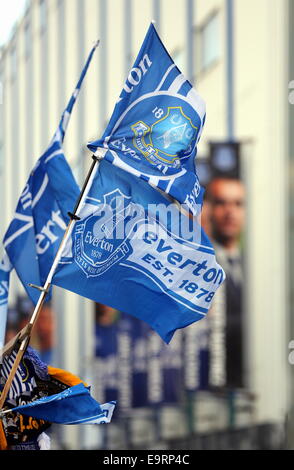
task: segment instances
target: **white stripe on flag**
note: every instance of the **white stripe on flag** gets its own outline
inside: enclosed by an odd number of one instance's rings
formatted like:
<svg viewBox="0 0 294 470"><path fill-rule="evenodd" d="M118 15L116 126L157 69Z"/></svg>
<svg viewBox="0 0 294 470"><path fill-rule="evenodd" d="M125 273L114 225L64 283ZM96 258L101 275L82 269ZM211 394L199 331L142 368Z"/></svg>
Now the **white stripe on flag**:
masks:
<svg viewBox="0 0 294 470"><path fill-rule="evenodd" d="M57 156L59 155L63 155L63 151L62 150L58 150L56 151L46 158L45 163L46 164L52 159ZM59 139L55 139L57 140L60 140L60 130L59 132Z"/></svg>
<svg viewBox="0 0 294 470"><path fill-rule="evenodd" d="M149 178L154 178L154 176L147 173L145 173L141 172L130 166L126 163L120 159L120 158L116 152L112 150L109 152L113 155L114 159L114 164L124 170L129 172L129 173L133 174L138 177L145 176ZM160 176L160 180L168 181L172 179L173 183L176 177L177 178L185 174L187 170L183 168L174 176L163 176L165 175Z"/></svg>
<svg viewBox="0 0 294 470"><path fill-rule="evenodd" d="M155 91L159 91L161 88L164 82L171 71L172 69L176 67L175 63L174 65L173 63L167 70L158 86L155 90Z"/></svg>
<svg viewBox="0 0 294 470"><path fill-rule="evenodd" d="M183 76L185 75L181 74L176 77L176 78L172 83L169 88L168 87L169 92L173 93L177 93L185 82L187 82L187 79Z"/></svg>
<svg viewBox="0 0 294 470"><path fill-rule="evenodd" d="M27 222L22 228L18 230L5 241L4 246L5 248L23 233L32 228L34 224L33 221L33 217L29 216L26 216L21 214L15 213L15 217L14 218L19 220Z"/></svg>
<svg viewBox="0 0 294 470"><path fill-rule="evenodd" d="M42 184L38 192L34 198L32 202L32 208L34 208L41 198L46 189L47 185L48 185L49 179L47 174L45 174Z"/></svg>
<svg viewBox="0 0 294 470"><path fill-rule="evenodd" d="M204 116L206 112L206 106L205 102L195 90L196 89L192 88L191 89L188 94L187 93L186 99L197 111L199 115L200 116Z"/></svg>
<svg viewBox="0 0 294 470"><path fill-rule="evenodd" d="M62 124L62 128L64 132L66 131L69 121L71 114L67 111L65 111Z"/></svg>

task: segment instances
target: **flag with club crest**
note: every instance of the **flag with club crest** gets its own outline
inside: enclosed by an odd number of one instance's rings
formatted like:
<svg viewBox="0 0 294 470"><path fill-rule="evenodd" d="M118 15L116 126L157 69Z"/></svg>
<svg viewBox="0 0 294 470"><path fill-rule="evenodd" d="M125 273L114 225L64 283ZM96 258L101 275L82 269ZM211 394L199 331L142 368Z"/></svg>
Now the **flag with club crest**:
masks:
<svg viewBox="0 0 294 470"><path fill-rule="evenodd" d="M205 121L205 104L189 83L182 75L170 57L151 24L135 64L130 74L102 139L88 145L102 160L89 179L82 204L77 214L80 220L75 223L52 282L61 287L144 320L168 343L175 331L205 317L218 287L225 279L224 271L217 263L212 245L201 227L199 218L190 218L187 211L180 210L170 197L185 204L195 214L201 213L202 193L195 170L196 147Z"/></svg>
<svg viewBox="0 0 294 470"><path fill-rule="evenodd" d="M66 131L72 111L98 43L92 49L71 99L62 115L59 125L49 146L45 152L40 158L34 168L20 197L14 217L4 237L4 246L13 267L32 301L36 304L39 297L39 292L27 284L31 283L39 286L43 286L49 272L69 219L68 212L73 209L80 192L71 170L65 158L62 146Z"/></svg>
<svg viewBox="0 0 294 470"><path fill-rule="evenodd" d="M148 323L166 342L170 341L175 331L203 318L207 313L216 291L225 279L224 271L217 263L212 245L201 227L197 218L190 218L186 212L181 212L176 204L172 203L159 191L130 173L124 171L103 159L89 181L89 188L84 196L84 201L77 213L80 220L75 222L52 281L56 285L103 304L132 315Z"/></svg>
<svg viewBox="0 0 294 470"><path fill-rule="evenodd" d="M206 111L205 103L186 78L182 74L165 48L159 37L153 24L151 24L135 63L129 74L119 99L115 107L113 114L102 138L88 144L88 148L98 155L101 148L107 149L104 158L110 162L155 186L188 207L191 212L195 215L201 206L203 192L196 173L195 160L198 142L200 138L205 121Z"/></svg>

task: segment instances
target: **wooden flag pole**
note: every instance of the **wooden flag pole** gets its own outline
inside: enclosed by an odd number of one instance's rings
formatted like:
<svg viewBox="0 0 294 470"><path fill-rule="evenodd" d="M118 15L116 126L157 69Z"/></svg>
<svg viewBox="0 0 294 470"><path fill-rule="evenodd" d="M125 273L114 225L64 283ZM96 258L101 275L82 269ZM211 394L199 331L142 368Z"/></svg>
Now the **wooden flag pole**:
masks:
<svg viewBox="0 0 294 470"><path fill-rule="evenodd" d="M0 358L9 355L16 346L16 345L21 343L24 338L29 334L29 329L30 327L28 323L23 329L19 331L15 337L13 338L2 348Z"/></svg>
<svg viewBox="0 0 294 470"><path fill-rule="evenodd" d="M83 204L94 175L94 171L97 163L101 161L103 157L98 157L93 155L93 161L80 194L73 213L69 213L70 219L55 257L51 268L46 280L44 287L40 287L32 285L30 286L40 289L41 293L29 323L20 333L1 350L1 356L6 355L21 341L16 357L0 397L0 412L2 410L10 388L20 363L30 342L32 332L37 321L51 286L51 282L62 255L65 246L71 234L76 221L80 220L78 214Z"/></svg>

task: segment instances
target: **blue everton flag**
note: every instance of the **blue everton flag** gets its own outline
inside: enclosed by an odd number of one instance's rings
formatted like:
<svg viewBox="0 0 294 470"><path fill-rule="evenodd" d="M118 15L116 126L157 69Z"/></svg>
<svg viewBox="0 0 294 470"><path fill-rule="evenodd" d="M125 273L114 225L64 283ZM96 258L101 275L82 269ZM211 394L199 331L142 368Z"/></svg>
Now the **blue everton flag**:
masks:
<svg viewBox="0 0 294 470"><path fill-rule="evenodd" d="M84 424L103 424L110 423L115 406L115 401L101 405L90 395L89 388L80 383L57 394L39 399L26 405L15 407L11 411L47 421L51 423L56 423L65 425Z"/></svg>
<svg viewBox="0 0 294 470"><path fill-rule="evenodd" d="M44 285L69 219L68 212L73 209L80 192L63 152L62 145L71 113L97 45L91 51L76 88L62 116L60 123L49 147L37 162L20 197L14 217L4 237L4 246L11 262L32 301L36 303L39 297L39 292L28 286L29 282L39 286Z"/></svg>
<svg viewBox="0 0 294 470"><path fill-rule="evenodd" d="M7 319L8 300L9 284L10 272L12 268L6 253L0 263L0 348L2 348L4 344ZM1 361L1 356L0 359Z"/></svg>
<svg viewBox="0 0 294 470"><path fill-rule="evenodd" d="M130 72L108 126L102 138L88 144L89 149L98 155L102 147L109 150L104 157L108 161L156 186L181 203L187 205L192 213L196 215L202 200L203 192L196 173L195 162L197 147L205 121L206 111L205 103L196 92L177 67L162 43L152 23L133 67Z"/></svg>
<svg viewBox="0 0 294 470"><path fill-rule="evenodd" d="M75 223L57 270L51 282L56 285L134 316L147 322L166 342L170 341L176 329L184 327L205 317L215 294L225 277L223 269L217 264L214 251L211 244L196 218L189 218L186 214L179 211L177 205L169 202L164 195L140 179L110 164L104 158L89 182L90 188L78 213L81 220Z"/></svg>

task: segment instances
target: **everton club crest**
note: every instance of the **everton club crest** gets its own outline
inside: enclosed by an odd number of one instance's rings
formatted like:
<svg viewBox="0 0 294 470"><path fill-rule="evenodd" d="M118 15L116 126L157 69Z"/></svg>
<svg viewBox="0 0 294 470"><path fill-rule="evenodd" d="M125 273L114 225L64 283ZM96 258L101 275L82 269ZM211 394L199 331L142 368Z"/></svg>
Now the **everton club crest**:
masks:
<svg viewBox="0 0 294 470"><path fill-rule="evenodd" d="M75 241L74 245L75 249L74 255L75 261L84 272L88 278L99 276L126 257L132 250L129 242L129 238L138 220L138 215L144 220L144 214L138 214L139 210L137 205L130 202L130 198L126 196L118 189L117 189L103 196L104 201L94 213L76 224L74 235Z"/></svg>
<svg viewBox="0 0 294 470"><path fill-rule="evenodd" d="M181 165L180 159L191 154L197 138L198 128L193 125L191 119L184 114L181 106L177 107L168 107L168 112L164 115L163 109L155 109L153 113L158 119L151 127L142 121L137 122L131 127L135 135L133 140L133 144L146 159L153 165L162 165L173 168L179 168Z"/></svg>

